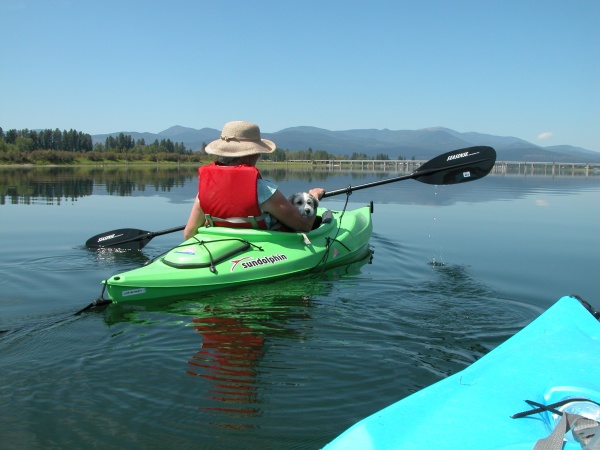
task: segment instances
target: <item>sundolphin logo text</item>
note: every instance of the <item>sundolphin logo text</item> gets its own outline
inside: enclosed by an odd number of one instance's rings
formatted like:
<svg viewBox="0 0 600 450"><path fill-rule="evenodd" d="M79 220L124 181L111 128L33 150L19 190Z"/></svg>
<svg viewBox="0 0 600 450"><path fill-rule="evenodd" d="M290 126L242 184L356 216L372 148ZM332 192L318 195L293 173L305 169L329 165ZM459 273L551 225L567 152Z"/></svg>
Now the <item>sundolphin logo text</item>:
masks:
<svg viewBox="0 0 600 450"><path fill-rule="evenodd" d="M268 264L274 264L278 262L287 260L288 258L286 255L280 254L273 255L257 258L246 257L239 260L232 260L231 262L233 263L230 271L233 271L240 264L242 268L246 269L254 267L261 266Z"/></svg>
<svg viewBox="0 0 600 450"><path fill-rule="evenodd" d="M469 154L468 152L465 152L461 153L455 154L448 156L447 161L450 161L456 159L463 158L469 156Z"/></svg>
<svg viewBox="0 0 600 450"><path fill-rule="evenodd" d="M106 240L115 238L116 237L121 236L124 234L115 235L117 234L113 234L109 235L98 238L97 242L101 242Z"/></svg>

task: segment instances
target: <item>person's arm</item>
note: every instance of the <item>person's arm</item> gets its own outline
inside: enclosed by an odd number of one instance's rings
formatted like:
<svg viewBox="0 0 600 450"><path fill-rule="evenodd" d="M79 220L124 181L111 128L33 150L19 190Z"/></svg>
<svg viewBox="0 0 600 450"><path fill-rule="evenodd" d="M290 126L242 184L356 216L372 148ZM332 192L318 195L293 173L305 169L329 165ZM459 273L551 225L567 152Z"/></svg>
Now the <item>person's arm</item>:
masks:
<svg viewBox="0 0 600 450"><path fill-rule="evenodd" d="M200 226L204 224L205 220L205 216L200 206L198 197L196 197L195 201L192 207L189 218L183 233L186 240L198 233L197 230Z"/></svg>
<svg viewBox="0 0 600 450"><path fill-rule="evenodd" d="M262 210L269 213L289 228L298 231L307 232L311 230L316 216L308 217L303 217L296 206L292 205L286 197L278 190L273 195L260 205ZM317 194L323 195L319 190L313 189Z"/></svg>

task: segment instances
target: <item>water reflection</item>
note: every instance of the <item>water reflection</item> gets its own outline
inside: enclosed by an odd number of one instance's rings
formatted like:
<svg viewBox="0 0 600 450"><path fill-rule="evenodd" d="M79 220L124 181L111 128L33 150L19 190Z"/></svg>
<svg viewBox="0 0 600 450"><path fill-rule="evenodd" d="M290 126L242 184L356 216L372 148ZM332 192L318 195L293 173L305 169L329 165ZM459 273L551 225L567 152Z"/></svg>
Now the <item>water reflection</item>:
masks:
<svg viewBox="0 0 600 450"><path fill-rule="evenodd" d="M261 373L260 364L274 339L293 340L301 340L302 323L311 321L312 295L328 295L330 288L329 284L318 283L302 295L284 295L267 292L265 297L258 288L252 295L234 300L235 309L205 306L202 316L196 315L190 324L201 337L200 349L190 357L186 373L199 383L198 410L213 412L212 419L216 425L229 428L251 428L254 422L249 419L261 413L261 405L264 401L264 384L260 383L259 377ZM280 292L299 289L299 284L278 284L276 290ZM257 294L261 297L254 301L249 298ZM229 302L232 298L222 299ZM306 287L300 290L307 291Z"/></svg>
<svg viewBox="0 0 600 450"><path fill-rule="evenodd" d="M13 204L36 204L59 205L67 201L74 202L79 198L95 195L136 196L153 196L167 193L170 201L176 203L186 202L195 195L197 179L197 168L193 166L170 167L160 166L136 166L132 167L72 167L0 168L0 205ZM413 180L378 187L356 193L362 198L376 199L382 203L425 204L446 205L461 201L471 201L475 202L519 198L537 191L571 193L578 190L599 188L600 176L568 176L499 173L490 175L474 184L431 187ZM295 169L275 168L266 166L260 169L263 177L280 184L286 194L305 190L313 186L321 186L329 191L397 176L404 173L375 170L350 171L315 169ZM435 188L436 196L430 195Z"/></svg>
<svg viewBox="0 0 600 450"><path fill-rule="evenodd" d="M210 381L212 386L200 409L211 410L247 415L254 415L259 412L259 408L253 408L248 406L258 403L258 390L255 383L258 363L263 353L264 336L244 324L241 320L231 317L218 317L195 318L192 322L195 329L202 337L201 349L190 359L189 364L188 374L195 377L202 377ZM218 406L209 406L215 402Z"/></svg>
<svg viewBox="0 0 600 450"><path fill-rule="evenodd" d="M67 200L74 201L79 198L94 195L113 195L117 196L152 195L162 192L170 192L187 184L192 184L192 192L197 179L197 168L192 166L171 167L165 166L136 166L134 167L42 167L36 168L8 167L0 168L0 205L9 204L37 204L41 203L58 205ZM306 170L289 171L281 168L275 169L264 168L262 172L264 177L279 182L286 180L299 180L311 182L319 182L328 178L329 173ZM368 178L369 174L364 173L352 176L356 179Z"/></svg>
<svg viewBox="0 0 600 450"><path fill-rule="evenodd" d="M165 315L187 316L192 320L184 320L186 333L191 328L199 337L197 351L189 355L185 365L180 365L193 382L188 388L188 403L207 417L212 426L241 430L255 427L253 418L260 414L265 388L258 380L261 371L259 366L273 339L300 340L302 323L311 320L312 297L317 296L327 296L331 288L327 282L306 283L308 277L304 279L273 283L266 286L245 288L233 293L205 295L202 299L178 302L170 305L133 305L125 304L113 305L105 311L105 319L112 327L119 322L139 325L152 324L165 319Z"/></svg>
<svg viewBox="0 0 600 450"><path fill-rule="evenodd" d="M189 179L196 176L196 169L192 167L173 168L169 167L148 167L138 166L134 168L112 167L105 168L99 167L73 167L1 168L0 173L0 204L26 204L43 202L60 205L62 201L69 200L73 201L78 198L98 194L103 194L124 196L148 190L156 192L169 191L174 188L182 186Z"/></svg>
<svg viewBox="0 0 600 450"><path fill-rule="evenodd" d="M305 330L311 329L312 315L315 300L329 297L335 285L332 280L359 275L363 266L371 262L370 256L361 261L314 274L288 279L264 285L249 286L228 292L217 292L178 301L160 300L153 302L127 302L111 305L102 312L106 324L113 329L113 337L123 339L122 334L131 325L141 326L154 325L144 332L152 334L157 322L173 322L173 318L179 317L188 340L190 327L198 337L198 347L196 351L188 355L185 365L180 365L192 383L188 389L187 403L208 417L212 426L241 430L255 427L255 417L261 414L268 386L260 374L269 373L271 368L260 369L261 364L266 354L273 350L273 342L303 342L308 340Z"/></svg>

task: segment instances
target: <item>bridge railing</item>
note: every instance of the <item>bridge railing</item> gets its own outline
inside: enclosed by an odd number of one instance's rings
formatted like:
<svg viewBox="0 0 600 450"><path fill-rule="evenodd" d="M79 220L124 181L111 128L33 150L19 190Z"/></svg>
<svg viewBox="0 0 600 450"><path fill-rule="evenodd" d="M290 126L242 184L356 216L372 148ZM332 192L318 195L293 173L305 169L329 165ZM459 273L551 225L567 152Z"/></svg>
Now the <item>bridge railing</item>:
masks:
<svg viewBox="0 0 600 450"><path fill-rule="evenodd" d="M558 162L534 162L512 161L496 161L491 173L496 174L553 175L568 175L583 174L587 176L600 174L600 163ZM286 160L286 167L291 168L296 164L309 164L315 169L332 171L336 170L396 172L401 173L411 173L427 160L350 160L328 159L326 160Z"/></svg>

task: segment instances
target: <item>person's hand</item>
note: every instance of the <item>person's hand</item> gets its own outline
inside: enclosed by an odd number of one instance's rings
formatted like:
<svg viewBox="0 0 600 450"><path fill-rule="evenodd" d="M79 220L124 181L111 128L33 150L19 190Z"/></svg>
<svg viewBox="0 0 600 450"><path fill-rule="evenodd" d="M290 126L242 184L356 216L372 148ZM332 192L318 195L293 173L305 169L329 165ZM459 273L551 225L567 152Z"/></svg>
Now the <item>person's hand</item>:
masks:
<svg viewBox="0 0 600 450"><path fill-rule="evenodd" d="M312 189L308 192L319 200L321 200L321 199L325 193L325 190L322 188L314 188Z"/></svg>

